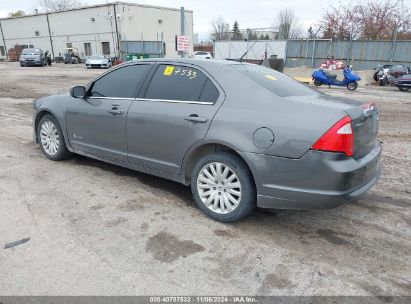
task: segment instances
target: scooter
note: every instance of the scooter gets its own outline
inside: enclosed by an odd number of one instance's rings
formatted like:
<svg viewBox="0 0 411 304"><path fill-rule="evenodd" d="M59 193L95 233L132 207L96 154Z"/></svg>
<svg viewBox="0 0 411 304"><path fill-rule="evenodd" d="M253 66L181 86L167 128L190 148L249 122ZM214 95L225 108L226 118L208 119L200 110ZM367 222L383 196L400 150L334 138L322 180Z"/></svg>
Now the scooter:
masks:
<svg viewBox="0 0 411 304"><path fill-rule="evenodd" d="M362 79L352 72L351 66L348 66L343 69L344 80L337 80L337 75L330 74L322 69L317 70L313 72L312 77L314 81L314 86L321 86L323 83L329 86L333 85L338 86L346 86L348 90L355 90L358 86L358 81Z"/></svg>

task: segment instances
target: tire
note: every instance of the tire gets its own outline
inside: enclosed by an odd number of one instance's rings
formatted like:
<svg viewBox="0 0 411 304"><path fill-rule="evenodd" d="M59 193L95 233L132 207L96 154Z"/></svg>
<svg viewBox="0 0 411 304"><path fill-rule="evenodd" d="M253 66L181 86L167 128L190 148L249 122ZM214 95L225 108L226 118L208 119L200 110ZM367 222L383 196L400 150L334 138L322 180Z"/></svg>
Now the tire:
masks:
<svg viewBox="0 0 411 304"><path fill-rule="evenodd" d="M59 125L57 120L50 114L45 114L40 120L37 127L37 137L43 154L49 159L54 161L58 161L66 159L71 157L72 153L68 150L65 144L63 133ZM52 141L55 145L55 152L52 146L47 147L47 141Z"/></svg>
<svg viewBox="0 0 411 304"><path fill-rule="evenodd" d="M409 89L409 87L399 86L398 87L400 91L408 91Z"/></svg>
<svg viewBox="0 0 411 304"><path fill-rule="evenodd" d="M321 86L322 84L322 82L316 79L314 81L314 85L317 86Z"/></svg>
<svg viewBox="0 0 411 304"><path fill-rule="evenodd" d="M359 84L355 81L353 82L351 82L346 85L348 90L353 91L357 89L358 85Z"/></svg>
<svg viewBox="0 0 411 304"><path fill-rule="evenodd" d="M378 75L378 71L374 73L373 78L375 82L378 82L379 78Z"/></svg>
<svg viewBox="0 0 411 304"><path fill-rule="evenodd" d="M21 67L25 67L24 66L26 65L23 65L21 62L20 65Z"/></svg>
<svg viewBox="0 0 411 304"><path fill-rule="evenodd" d="M248 216L256 208L256 192L251 172L243 161L238 155L228 152L217 152L203 156L198 160L193 169L191 177L191 190L197 206L202 211L211 218L217 221L226 223L238 221ZM220 173L225 172L227 178L218 180L213 178L218 174L212 174L218 172L220 166ZM207 170L208 175L206 175L204 170ZM206 205L208 200L209 207Z"/></svg>

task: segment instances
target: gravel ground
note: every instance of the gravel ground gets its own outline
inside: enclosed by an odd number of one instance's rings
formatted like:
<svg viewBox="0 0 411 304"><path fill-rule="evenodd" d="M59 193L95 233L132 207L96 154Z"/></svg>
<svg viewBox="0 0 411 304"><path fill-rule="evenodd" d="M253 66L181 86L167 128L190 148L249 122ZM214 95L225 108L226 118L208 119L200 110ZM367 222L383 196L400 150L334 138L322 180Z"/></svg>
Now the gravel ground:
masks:
<svg viewBox="0 0 411 304"><path fill-rule="evenodd" d="M43 157L38 146L32 142L31 105L35 98L67 89L75 84L82 84L103 71L87 70L83 66L58 64L42 68L20 68L16 63L0 63L0 294L5 295L204 295L411 295L411 97L411 93L400 92L394 88L365 87L353 92L338 88L319 88L332 95L347 96L360 101L374 101L380 106L380 139L383 143L383 172L380 182L360 201L329 210L307 211L256 212L247 219L235 224L223 224L212 221L195 208L189 189L179 184L79 156L65 162L52 162ZM30 236L28 243L4 250L3 244Z"/></svg>

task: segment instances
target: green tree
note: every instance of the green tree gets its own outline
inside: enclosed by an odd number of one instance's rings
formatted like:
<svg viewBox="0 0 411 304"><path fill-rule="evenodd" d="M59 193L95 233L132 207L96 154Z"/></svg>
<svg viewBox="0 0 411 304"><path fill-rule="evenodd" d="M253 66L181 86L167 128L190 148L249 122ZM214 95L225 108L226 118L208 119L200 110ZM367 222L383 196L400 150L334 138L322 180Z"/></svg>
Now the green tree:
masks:
<svg viewBox="0 0 411 304"><path fill-rule="evenodd" d="M8 14L10 18L11 17L17 17L24 16L25 14L25 12L21 10L17 10L19 11L11 12Z"/></svg>
<svg viewBox="0 0 411 304"><path fill-rule="evenodd" d="M236 20L233 25L233 35L232 40L241 40L242 38L242 36L239 28L239 24L237 20Z"/></svg>

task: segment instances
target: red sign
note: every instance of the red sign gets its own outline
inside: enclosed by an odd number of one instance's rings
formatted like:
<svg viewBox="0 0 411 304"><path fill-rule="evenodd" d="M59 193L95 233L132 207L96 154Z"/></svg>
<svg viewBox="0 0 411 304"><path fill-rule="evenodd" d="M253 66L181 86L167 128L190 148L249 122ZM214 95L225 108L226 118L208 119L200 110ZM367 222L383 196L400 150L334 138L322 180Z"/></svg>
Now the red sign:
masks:
<svg viewBox="0 0 411 304"><path fill-rule="evenodd" d="M189 36L187 35L177 35L176 38L176 50L179 51L184 52L188 52L189 50L190 45L189 40Z"/></svg>

